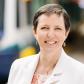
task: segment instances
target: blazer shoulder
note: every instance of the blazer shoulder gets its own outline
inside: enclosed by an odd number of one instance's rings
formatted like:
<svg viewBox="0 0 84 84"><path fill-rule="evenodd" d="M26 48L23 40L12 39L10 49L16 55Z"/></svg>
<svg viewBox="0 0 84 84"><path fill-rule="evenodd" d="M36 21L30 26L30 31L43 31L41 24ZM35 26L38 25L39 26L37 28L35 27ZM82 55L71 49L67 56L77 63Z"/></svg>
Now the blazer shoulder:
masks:
<svg viewBox="0 0 84 84"><path fill-rule="evenodd" d="M71 61L69 62L74 64L72 65L77 65L81 67L84 67L84 64L81 62L77 60L70 56L67 56L68 61Z"/></svg>
<svg viewBox="0 0 84 84"><path fill-rule="evenodd" d="M84 72L84 64L81 62L75 59L70 56L67 55L66 58L66 62L67 60L68 67L70 67L74 70L78 71L79 72Z"/></svg>
<svg viewBox="0 0 84 84"><path fill-rule="evenodd" d="M34 54L36 55L32 55L27 57L17 59L12 63L12 67L13 66L17 67L24 66L27 64L27 65L31 63L36 57L37 59L37 55L39 54Z"/></svg>
<svg viewBox="0 0 84 84"><path fill-rule="evenodd" d="M61 58L64 64L68 66L69 68L70 66L74 68L72 69L77 68L83 68L84 66L84 64L81 62L68 55L67 52L66 54L64 50L62 53L62 54Z"/></svg>

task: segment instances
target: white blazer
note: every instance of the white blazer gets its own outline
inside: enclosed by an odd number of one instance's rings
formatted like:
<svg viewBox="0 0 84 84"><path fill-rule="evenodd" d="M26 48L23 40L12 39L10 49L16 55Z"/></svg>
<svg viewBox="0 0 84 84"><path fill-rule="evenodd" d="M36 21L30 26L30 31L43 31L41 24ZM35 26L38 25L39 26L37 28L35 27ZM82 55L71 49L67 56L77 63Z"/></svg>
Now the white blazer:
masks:
<svg viewBox="0 0 84 84"><path fill-rule="evenodd" d="M51 75L46 81L44 84L84 84L84 64L81 63L70 57L66 55L66 54L62 49L62 53L58 62L53 71ZM39 58L39 54L34 55L36 56L31 56L24 58L18 59L12 64L8 80L8 84L31 84L32 78L35 71L36 67L38 63Z"/></svg>

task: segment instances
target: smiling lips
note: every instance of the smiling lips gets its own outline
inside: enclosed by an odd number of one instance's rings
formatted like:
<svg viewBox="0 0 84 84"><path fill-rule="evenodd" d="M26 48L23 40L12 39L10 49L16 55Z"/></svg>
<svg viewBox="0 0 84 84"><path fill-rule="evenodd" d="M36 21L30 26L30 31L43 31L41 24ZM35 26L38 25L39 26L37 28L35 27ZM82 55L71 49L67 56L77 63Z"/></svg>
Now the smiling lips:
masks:
<svg viewBox="0 0 84 84"><path fill-rule="evenodd" d="M49 45L53 45L57 43L57 41L45 41L45 43Z"/></svg>

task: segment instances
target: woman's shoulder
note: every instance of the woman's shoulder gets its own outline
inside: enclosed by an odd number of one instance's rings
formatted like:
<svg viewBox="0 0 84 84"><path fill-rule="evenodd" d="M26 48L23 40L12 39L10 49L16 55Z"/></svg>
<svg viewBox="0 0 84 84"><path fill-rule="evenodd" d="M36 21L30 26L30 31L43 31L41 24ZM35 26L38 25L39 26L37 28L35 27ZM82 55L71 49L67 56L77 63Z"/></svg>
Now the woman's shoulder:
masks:
<svg viewBox="0 0 84 84"><path fill-rule="evenodd" d="M71 69L80 71L80 69L83 69L84 71L84 64L76 59L75 59L72 57L68 55L68 54L63 51L63 55L62 53L63 57L62 55L62 60L64 63L63 64L69 68L73 68Z"/></svg>
<svg viewBox="0 0 84 84"><path fill-rule="evenodd" d="M67 56L68 62L71 62L69 63L74 65L72 66L79 67L84 67L84 64L76 59L70 56Z"/></svg>
<svg viewBox="0 0 84 84"><path fill-rule="evenodd" d="M38 54L33 55L22 58L16 59L12 64L12 66L17 66L15 67L20 66L18 67L26 65L27 63L27 65L31 63L33 60L37 58Z"/></svg>
<svg viewBox="0 0 84 84"><path fill-rule="evenodd" d="M84 67L84 64L76 59L69 55L63 50L62 53L62 61L63 59L66 63L66 64L70 65L69 64L76 67Z"/></svg>
<svg viewBox="0 0 84 84"><path fill-rule="evenodd" d="M68 56L68 55L66 57L67 64L66 64L68 68L68 69L73 69L71 70L72 71L74 72L75 71L75 73L77 72L77 73L84 73L84 64L81 62L71 57L71 56ZM67 64L68 64L68 65ZM83 75L84 75L84 74Z"/></svg>

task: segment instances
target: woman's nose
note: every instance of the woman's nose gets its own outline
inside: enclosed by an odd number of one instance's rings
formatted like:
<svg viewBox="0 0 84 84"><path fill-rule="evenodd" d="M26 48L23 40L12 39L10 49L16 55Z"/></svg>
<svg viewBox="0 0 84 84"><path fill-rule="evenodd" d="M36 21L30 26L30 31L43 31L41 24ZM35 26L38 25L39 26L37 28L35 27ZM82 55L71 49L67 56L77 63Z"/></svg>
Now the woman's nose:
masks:
<svg viewBox="0 0 84 84"><path fill-rule="evenodd" d="M50 38L56 37L55 36L54 30L49 30L47 36Z"/></svg>

